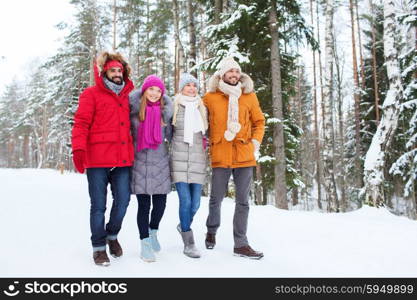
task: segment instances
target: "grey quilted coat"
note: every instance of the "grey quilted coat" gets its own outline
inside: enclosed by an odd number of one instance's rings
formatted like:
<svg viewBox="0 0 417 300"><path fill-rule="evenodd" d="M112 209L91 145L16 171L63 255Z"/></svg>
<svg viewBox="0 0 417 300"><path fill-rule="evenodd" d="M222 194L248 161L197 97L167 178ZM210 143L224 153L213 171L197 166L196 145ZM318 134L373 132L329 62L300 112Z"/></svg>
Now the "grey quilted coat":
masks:
<svg viewBox="0 0 417 300"><path fill-rule="evenodd" d="M171 184L169 160L168 143L172 135L172 127L171 122L173 111L173 104L171 100L168 96L164 95L164 109L162 113L165 125L162 131L162 135L163 141L156 150L150 149L144 149L137 153L137 134L139 123L139 119L138 115L141 98L141 90L134 90L129 96L130 109L131 131L134 143L134 164L132 168L131 181L131 194L146 194L150 195L159 194L168 194L171 190Z"/></svg>
<svg viewBox="0 0 417 300"><path fill-rule="evenodd" d="M185 107L182 105L178 105L178 111L176 115L176 121L173 127L173 137L171 143L171 177L174 183L180 182L204 184L207 173L207 169L206 152L203 147L203 137L202 132L194 133L193 142L192 146L184 142L184 121Z"/></svg>

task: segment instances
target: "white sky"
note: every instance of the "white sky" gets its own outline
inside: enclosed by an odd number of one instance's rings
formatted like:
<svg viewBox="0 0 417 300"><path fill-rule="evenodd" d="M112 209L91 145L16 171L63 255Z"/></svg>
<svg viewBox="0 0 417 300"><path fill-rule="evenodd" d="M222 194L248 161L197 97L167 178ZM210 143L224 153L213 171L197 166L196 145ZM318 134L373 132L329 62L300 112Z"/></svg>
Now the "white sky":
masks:
<svg viewBox="0 0 417 300"><path fill-rule="evenodd" d="M62 21L68 21L72 19L73 10L68 0L15 0L11 1L2 1L0 13L0 36L1 40L0 53L0 94L4 91L5 86L15 79L23 80L28 65L37 57L47 57L53 54L60 44L59 39L63 38L64 32L57 30L55 25Z"/></svg>

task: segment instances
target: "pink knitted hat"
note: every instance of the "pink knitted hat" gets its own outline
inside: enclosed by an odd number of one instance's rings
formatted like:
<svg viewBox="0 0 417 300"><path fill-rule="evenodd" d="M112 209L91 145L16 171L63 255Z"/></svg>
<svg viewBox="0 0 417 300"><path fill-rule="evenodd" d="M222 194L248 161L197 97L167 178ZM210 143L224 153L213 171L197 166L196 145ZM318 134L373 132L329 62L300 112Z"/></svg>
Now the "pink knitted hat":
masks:
<svg viewBox="0 0 417 300"><path fill-rule="evenodd" d="M165 86L163 82L158 76L154 75L150 75L145 78L145 79L141 89L142 94L150 87L155 86L160 88L162 93L161 97L162 95L163 97L165 90Z"/></svg>

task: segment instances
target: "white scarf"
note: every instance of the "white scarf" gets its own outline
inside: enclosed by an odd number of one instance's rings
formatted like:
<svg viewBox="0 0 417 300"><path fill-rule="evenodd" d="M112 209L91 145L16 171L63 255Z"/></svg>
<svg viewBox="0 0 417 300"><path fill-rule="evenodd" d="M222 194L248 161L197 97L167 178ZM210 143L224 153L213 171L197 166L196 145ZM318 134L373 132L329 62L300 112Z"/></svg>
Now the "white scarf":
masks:
<svg viewBox="0 0 417 300"><path fill-rule="evenodd" d="M191 147L193 145L193 141L194 133L200 132L205 133L205 129L202 116L198 108L201 100L200 96L190 97L182 94L178 94L175 100L177 102L185 107L184 120L184 142L188 143Z"/></svg>
<svg viewBox="0 0 417 300"><path fill-rule="evenodd" d="M238 101L242 93L241 81L235 86L226 83L221 79L219 82L219 88L224 94L229 95L227 128L224 134L225 139L228 141L232 141L240 130L241 126L239 122L239 106Z"/></svg>

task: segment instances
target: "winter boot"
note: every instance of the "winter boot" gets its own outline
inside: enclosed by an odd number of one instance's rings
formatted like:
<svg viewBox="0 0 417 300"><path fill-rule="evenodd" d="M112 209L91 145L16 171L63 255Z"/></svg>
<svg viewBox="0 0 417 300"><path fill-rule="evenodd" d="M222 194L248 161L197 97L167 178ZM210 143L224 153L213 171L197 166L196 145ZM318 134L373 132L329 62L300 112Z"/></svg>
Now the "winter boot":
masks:
<svg viewBox="0 0 417 300"><path fill-rule="evenodd" d="M152 248L154 252L158 252L162 249L161 248L160 244L157 238L157 229L149 229L149 236L151 240L151 242Z"/></svg>
<svg viewBox="0 0 417 300"><path fill-rule="evenodd" d="M93 254L93 258L96 265L103 266L108 266L110 265L110 261L105 250L101 251L94 251Z"/></svg>
<svg viewBox="0 0 417 300"><path fill-rule="evenodd" d="M193 235L193 231L191 230L186 232L181 232L181 234L184 244L184 248L183 253L187 256L193 258L199 258L202 256L201 255L198 249L196 248Z"/></svg>
<svg viewBox="0 0 417 300"><path fill-rule="evenodd" d="M246 246L241 247L237 248L234 248L234 255L237 256L253 259L260 259L264 256L262 252L259 252L254 250L248 245Z"/></svg>
<svg viewBox="0 0 417 300"><path fill-rule="evenodd" d="M122 256L123 255L123 251L117 239L113 240L109 240L108 238L107 243L109 245L110 255L114 257L114 258L118 258Z"/></svg>
<svg viewBox="0 0 417 300"><path fill-rule="evenodd" d="M216 243L215 234L209 233L206 234L205 244L207 249L213 249Z"/></svg>
<svg viewBox="0 0 417 300"><path fill-rule="evenodd" d="M149 236L148 238L142 239L141 242L141 251L140 255L141 259L147 262L155 262L156 260L153 249L152 250L151 240Z"/></svg>

